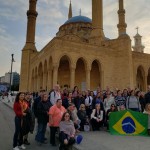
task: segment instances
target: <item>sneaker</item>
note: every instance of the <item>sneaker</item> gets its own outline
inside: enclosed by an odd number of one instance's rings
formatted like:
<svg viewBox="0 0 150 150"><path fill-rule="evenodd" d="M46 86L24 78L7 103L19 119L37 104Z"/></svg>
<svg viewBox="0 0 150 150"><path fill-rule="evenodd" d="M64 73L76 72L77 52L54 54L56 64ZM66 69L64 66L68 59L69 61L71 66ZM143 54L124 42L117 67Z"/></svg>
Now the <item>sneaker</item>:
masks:
<svg viewBox="0 0 150 150"><path fill-rule="evenodd" d="M44 138L44 141L47 141L47 138Z"/></svg>
<svg viewBox="0 0 150 150"><path fill-rule="evenodd" d="M59 150L64 150L64 149L60 143L59 146Z"/></svg>
<svg viewBox="0 0 150 150"><path fill-rule="evenodd" d="M25 140L24 141L25 146L26 145L30 145L30 144L27 139Z"/></svg>
<svg viewBox="0 0 150 150"><path fill-rule="evenodd" d="M24 150L25 149L27 148L22 144L23 145L19 146L19 148Z"/></svg>
<svg viewBox="0 0 150 150"><path fill-rule="evenodd" d="M19 146L17 146L12 149L14 150L21 150L17 147Z"/></svg>
<svg viewBox="0 0 150 150"><path fill-rule="evenodd" d="M47 144L49 142L46 141L44 141L40 143L44 144Z"/></svg>
<svg viewBox="0 0 150 150"><path fill-rule="evenodd" d="M56 144L52 144L53 147L58 146Z"/></svg>
<svg viewBox="0 0 150 150"><path fill-rule="evenodd" d="M37 142L38 147L39 146L42 146L42 143L41 142Z"/></svg>

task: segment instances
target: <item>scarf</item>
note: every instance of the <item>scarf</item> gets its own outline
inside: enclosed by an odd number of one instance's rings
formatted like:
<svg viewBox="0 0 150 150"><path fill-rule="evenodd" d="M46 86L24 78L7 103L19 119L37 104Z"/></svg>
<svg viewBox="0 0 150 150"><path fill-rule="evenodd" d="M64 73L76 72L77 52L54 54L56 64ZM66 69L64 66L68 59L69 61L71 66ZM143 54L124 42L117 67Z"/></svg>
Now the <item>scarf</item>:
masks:
<svg viewBox="0 0 150 150"><path fill-rule="evenodd" d="M75 134L75 130L73 122L71 120L69 121L61 121L59 127L60 127L60 131L62 131L69 136L74 135Z"/></svg>

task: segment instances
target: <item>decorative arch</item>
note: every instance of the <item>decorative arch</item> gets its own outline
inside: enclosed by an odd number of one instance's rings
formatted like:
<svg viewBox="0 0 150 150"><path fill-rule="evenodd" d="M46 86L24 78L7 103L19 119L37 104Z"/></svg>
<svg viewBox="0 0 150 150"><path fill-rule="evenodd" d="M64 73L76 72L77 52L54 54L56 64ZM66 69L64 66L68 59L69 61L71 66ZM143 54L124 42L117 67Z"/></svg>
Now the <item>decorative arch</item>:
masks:
<svg viewBox="0 0 150 150"><path fill-rule="evenodd" d="M34 91L37 91L39 89L37 88L38 82L38 71L36 70L38 70L36 66L35 71L35 80L34 87Z"/></svg>
<svg viewBox="0 0 150 150"><path fill-rule="evenodd" d="M43 81L43 89L47 90L47 85L48 73L47 60L45 60L44 63L44 68Z"/></svg>
<svg viewBox="0 0 150 150"><path fill-rule="evenodd" d="M47 71L47 60L45 60L44 63L44 73L48 72Z"/></svg>
<svg viewBox="0 0 150 150"><path fill-rule="evenodd" d="M35 78L35 73L33 68L32 72L31 81L31 90L34 91Z"/></svg>
<svg viewBox="0 0 150 150"><path fill-rule="evenodd" d="M148 70L147 83L147 85L150 85L150 67Z"/></svg>
<svg viewBox="0 0 150 150"><path fill-rule="evenodd" d="M53 66L53 63L52 56L49 57L48 66L48 70L52 70Z"/></svg>
<svg viewBox="0 0 150 150"><path fill-rule="evenodd" d="M85 66L85 70L86 70L91 67L90 66L89 64L88 66L87 58L86 58L82 56L83 57L78 57L75 62L75 63L77 67L77 63L79 59L82 60Z"/></svg>
<svg viewBox="0 0 150 150"><path fill-rule="evenodd" d="M140 65L137 69L136 82L137 88L138 88L143 91L144 91L145 87L145 72L143 66Z"/></svg>
<svg viewBox="0 0 150 150"><path fill-rule="evenodd" d="M47 76L47 82L48 80L47 85L47 90L50 91L53 87L53 60L51 55L49 58L48 64L48 68L47 71L48 69Z"/></svg>
<svg viewBox="0 0 150 150"><path fill-rule="evenodd" d="M75 76L75 85L79 87L79 89L84 90L86 89L86 75L87 63L83 57L82 57L78 59L76 63Z"/></svg>
<svg viewBox="0 0 150 150"><path fill-rule="evenodd" d="M90 81L90 89L93 90L97 89L98 86L102 87L101 86L101 65L99 61L98 60L94 60L91 65Z"/></svg>
<svg viewBox="0 0 150 150"><path fill-rule="evenodd" d="M58 58L58 61L59 63L62 58L63 57L67 57L69 64L70 66L73 62L70 55L66 53L62 53Z"/></svg>
<svg viewBox="0 0 150 150"><path fill-rule="evenodd" d="M61 57L59 62L58 75L58 84L59 84L61 88L66 87L70 87L70 68L71 62L70 58L66 55L65 55Z"/></svg>
<svg viewBox="0 0 150 150"><path fill-rule="evenodd" d="M38 90L42 89L43 87L43 66L41 62L40 63L38 69L38 87L37 85Z"/></svg>

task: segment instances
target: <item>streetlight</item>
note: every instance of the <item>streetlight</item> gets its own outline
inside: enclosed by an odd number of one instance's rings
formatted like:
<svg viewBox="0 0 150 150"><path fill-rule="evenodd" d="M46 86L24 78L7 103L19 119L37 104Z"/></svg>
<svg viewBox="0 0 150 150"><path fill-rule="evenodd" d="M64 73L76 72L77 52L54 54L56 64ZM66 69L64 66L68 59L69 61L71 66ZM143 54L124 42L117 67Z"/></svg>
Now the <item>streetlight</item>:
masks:
<svg viewBox="0 0 150 150"><path fill-rule="evenodd" d="M12 76L12 72L13 62L15 62L14 57L13 59L14 54L11 54L12 59L11 60L11 66L10 79L10 89L9 90L11 94L11 88Z"/></svg>

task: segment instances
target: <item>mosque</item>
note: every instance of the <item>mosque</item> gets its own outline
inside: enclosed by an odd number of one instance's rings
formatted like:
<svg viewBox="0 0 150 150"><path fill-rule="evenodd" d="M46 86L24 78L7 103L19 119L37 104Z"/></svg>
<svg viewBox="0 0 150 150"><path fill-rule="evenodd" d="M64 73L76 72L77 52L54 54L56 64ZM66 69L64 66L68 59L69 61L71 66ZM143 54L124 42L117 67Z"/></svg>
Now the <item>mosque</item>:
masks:
<svg viewBox="0 0 150 150"><path fill-rule="evenodd" d="M103 28L103 0L92 0L92 19L85 16L72 16L72 5L70 1L68 20L60 26L56 35L41 51L37 51L35 44L35 33L37 13L36 8L37 0L29 0L29 9L27 12L27 29L26 42L24 47L22 50L21 69L20 86L20 91L38 91L42 88L43 89L50 90L55 84L59 84L62 88L67 87L72 89L76 85L82 90L88 89L95 90L99 86L104 89L108 86L112 88L117 88L122 89L128 87L134 88L136 87L144 91L147 89L147 84L150 84L150 54L144 53L144 47L142 44L142 36L138 33L134 36L135 44L133 47L131 44L131 40L128 34L126 33L127 25L125 21L125 17L124 0L118 0L118 23L116 26L116 31L118 28L118 37L115 39L110 39L106 37Z"/></svg>

